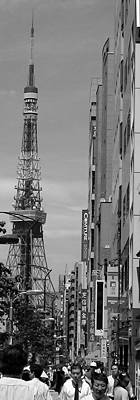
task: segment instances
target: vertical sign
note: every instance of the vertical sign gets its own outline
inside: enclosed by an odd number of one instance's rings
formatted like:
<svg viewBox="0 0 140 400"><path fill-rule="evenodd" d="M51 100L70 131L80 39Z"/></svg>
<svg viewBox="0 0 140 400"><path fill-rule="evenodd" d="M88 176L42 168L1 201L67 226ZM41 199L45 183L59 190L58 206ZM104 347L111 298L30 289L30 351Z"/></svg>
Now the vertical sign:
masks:
<svg viewBox="0 0 140 400"><path fill-rule="evenodd" d="M139 27L140 27L140 0L136 0L136 26Z"/></svg>
<svg viewBox="0 0 140 400"><path fill-rule="evenodd" d="M95 338L95 319L94 312L89 312L88 315L88 338L89 342L94 342Z"/></svg>
<svg viewBox="0 0 140 400"><path fill-rule="evenodd" d="M107 348L106 339L105 338L101 338L101 356L102 358L106 358L107 356Z"/></svg>
<svg viewBox="0 0 140 400"><path fill-rule="evenodd" d="M95 335L98 336L103 336L104 328L104 281L102 280L96 280L96 302L95 307L96 305L95 314Z"/></svg>
<svg viewBox="0 0 140 400"><path fill-rule="evenodd" d="M88 257L88 217L89 219L88 209L84 210L82 210L82 233L81 250L81 261L87 261Z"/></svg>
<svg viewBox="0 0 140 400"><path fill-rule="evenodd" d="M87 289L82 289L81 294L81 325L82 327L86 325L87 319L86 307L87 305Z"/></svg>

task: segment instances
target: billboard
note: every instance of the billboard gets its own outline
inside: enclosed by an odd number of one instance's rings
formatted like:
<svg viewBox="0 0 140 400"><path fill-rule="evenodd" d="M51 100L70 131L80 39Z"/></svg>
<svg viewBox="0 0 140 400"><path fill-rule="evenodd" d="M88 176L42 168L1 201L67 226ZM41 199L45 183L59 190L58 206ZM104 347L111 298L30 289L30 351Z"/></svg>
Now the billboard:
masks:
<svg viewBox="0 0 140 400"><path fill-rule="evenodd" d="M89 218L88 209L84 209L86 210L82 210L82 232L81 249L81 261L87 261L88 257L88 222Z"/></svg>
<svg viewBox="0 0 140 400"><path fill-rule="evenodd" d="M136 26L137 28L140 27L140 0L136 0Z"/></svg>
<svg viewBox="0 0 140 400"><path fill-rule="evenodd" d="M96 305L95 312L95 335L98 336L103 336L104 330L104 281L102 280L96 280L96 300L95 307Z"/></svg>
<svg viewBox="0 0 140 400"><path fill-rule="evenodd" d="M118 308L118 289L119 291L118 284L118 266L114 266L108 265L107 276L107 307L113 308L114 312L117 312Z"/></svg>

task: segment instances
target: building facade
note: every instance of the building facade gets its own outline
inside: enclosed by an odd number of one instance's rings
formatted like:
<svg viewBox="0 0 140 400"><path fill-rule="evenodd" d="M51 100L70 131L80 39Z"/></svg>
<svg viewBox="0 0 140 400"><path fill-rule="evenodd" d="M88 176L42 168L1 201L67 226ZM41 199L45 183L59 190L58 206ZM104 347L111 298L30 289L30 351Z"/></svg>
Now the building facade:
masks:
<svg viewBox="0 0 140 400"><path fill-rule="evenodd" d="M104 320L107 321L107 284L106 280L107 272L104 268L104 262L108 263L111 257L111 226L112 194L112 163L113 133L114 107L114 54L110 50L110 44L108 38L102 50L102 83L95 80L92 89L92 100L90 108L90 129L89 152L89 194L88 199L89 221L89 241L88 264L88 271L87 275L88 287L88 350L95 358L100 360L105 358L105 350L103 353L103 347L106 348L107 332L107 322L105 327L100 327L100 331L96 329L97 315L96 299L97 297L97 281L102 280L104 288L106 314Z"/></svg>
<svg viewBox="0 0 140 400"><path fill-rule="evenodd" d="M136 380L135 369L139 362L139 346L140 340L139 335L140 327L139 316L140 312L139 279L139 236L140 228L139 221L140 217L139 198L140 171L139 152L139 134L140 130L139 113L139 85L140 41L139 37L140 29L139 1L131 0L133 1L117 1L115 9L116 16L115 21L115 104L114 150L113 157L113 193L112 197L114 224L112 249L114 258L118 259L119 271L119 292L118 333L119 348L120 352L119 356L121 361L128 366L133 382Z"/></svg>

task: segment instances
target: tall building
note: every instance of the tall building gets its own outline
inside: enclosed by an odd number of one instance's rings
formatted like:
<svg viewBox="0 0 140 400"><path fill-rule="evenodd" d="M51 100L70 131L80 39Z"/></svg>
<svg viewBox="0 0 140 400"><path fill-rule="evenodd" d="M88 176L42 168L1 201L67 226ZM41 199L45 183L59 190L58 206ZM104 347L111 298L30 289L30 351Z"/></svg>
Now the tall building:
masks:
<svg viewBox="0 0 140 400"><path fill-rule="evenodd" d="M33 55L34 45L34 29L33 22L32 20L31 35L31 50L29 68L28 81L27 85L24 89L24 113L23 111L24 123L23 133L20 156L18 166L16 192L13 205L14 209L11 213L11 221L13 225L13 233L19 237L19 243L10 245L8 257L7 261L7 265L15 276L19 279L19 284L20 290L40 290L40 295L34 297L35 301L39 303L40 307L46 306L50 307L49 303L51 302L50 292L54 290L50 277L46 257L43 236L43 225L46 220L46 214L42 207L42 195L41 178L39 162L37 131L38 107L38 90L35 84L35 76Z"/></svg>
<svg viewBox="0 0 140 400"><path fill-rule="evenodd" d="M102 86L99 84L96 95L96 163L95 198L95 265L97 272L94 279L96 279L95 308L95 337L96 349L100 355L101 360L105 361L106 355L106 347L108 324L107 284L107 270L111 257L112 207L112 161L113 139L114 115L114 54L111 50L112 44L108 38L103 46L102 55ZM102 324L98 318L99 311L97 302L98 298L98 292L100 288L103 283L103 303L101 312ZM102 279L102 283L98 282Z"/></svg>
<svg viewBox="0 0 140 400"><path fill-rule="evenodd" d="M107 304L105 300L106 314L104 318L102 313L102 318L106 325L103 327L103 321L99 321L99 327L97 327L97 318L99 313L96 303L98 288L102 283L97 281L103 281L103 291L106 287L106 279L107 271L105 271L105 262L108 263L111 257L111 215L112 207L111 203L112 199L112 163L113 135L114 107L114 54L110 50L110 43L108 38L104 45L102 53L102 80L94 80L91 90L90 121L89 159L89 193L88 200L89 222L89 231L88 274L87 272L88 290L88 351L96 358L100 359L105 357L102 351L104 340L104 347L106 347L105 341L107 340ZM108 298L106 293L105 298Z"/></svg>
<svg viewBox="0 0 140 400"><path fill-rule="evenodd" d="M139 345L140 347L140 321L139 317L140 313L140 294L139 253L140 247L139 243L140 223L139 191L140 177L139 145L140 137L139 102L139 93L140 81L139 76L140 54L140 4L139 0L126 1L118 0L115 5L115 100L115 118L114 141L113 164L113 192L112 194L114 227L113 232L113 258L118 258L119 272L119 292L118 337L121 361L128 365L130 374L134 383L137 379L140 362ZM135 377L135 370L137 373Z"/></svg>
<svg viewBox="0 0 140 400"><path fill-rule="evenodd" d="M88 272L87 282L88 286L88 308L89 318L88 349L98 357L105 353L104 339L109 340L108 360L112 362L112 357L117 357L121 364L128 367L133 384L139 397L138 377L140 373L140 247L139 243L140 223L139 189L140 185L140 163L139 159L140 135L139 103L140 89L139 67L140 63L140 0L117 0L114 5L115 9L115 20L114 55L110 50L109 39L104 45L102 55L102 84L97 85L94 97L90 105L90 131L89 154L89 201L88 205L89 217L89 233ZM104 307L100 310L98 300L98 288L104 287ZM103 330L98 317L100 311L103 319ZM97 329L97 318L99 323L99 329ZM92 220L94 214L94 222Z"/></svg>
<svg viewBox="0 0 140 400"><path fill-rule="evenodd" d="M90 101L89 122L89 161L88 184L88 212L89 216L88 223L88 248L87 271L87 342L88 352L92 352L94 344L95 315L95 305L94 301L95 295L95 287L93 277L95 267L94 262L94 240L95 236L94 232L95 224L95 176L96 172L95 168L96 150L96 144L95 146L96 140L96 88L97 90L98 79L96 79L92 82L91 91Z"/></svg>

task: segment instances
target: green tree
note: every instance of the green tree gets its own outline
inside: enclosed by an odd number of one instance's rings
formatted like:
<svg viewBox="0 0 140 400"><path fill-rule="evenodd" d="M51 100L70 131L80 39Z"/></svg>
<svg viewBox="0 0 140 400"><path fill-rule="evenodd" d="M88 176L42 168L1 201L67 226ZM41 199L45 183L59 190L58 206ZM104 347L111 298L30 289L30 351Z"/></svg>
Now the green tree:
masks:
<svg viewBox="0 0 140 400"><path fill-rule="evenodd" d="M3 263L0 263L0 319L2 319L4 315L9 315L10 299L12 297L16 296L18 292L17 283L16 278L13 278L10 270L6 267L5 267Z"/></svg>
<svg viewBox="0 0 140 400"><path fill-rule="evenodd" d="M54 328L52 326L51 321L48 320L47 326L43 319L40 310L36 310L34 306L29 302L29 296L25 295L24 298L17 298L16 303L15 301L13 312L13 316L15 323L15 331L13 335L13 339L23 344L26 349L28 348L33 353L38 353L45 364L47 365L47 361L54 358L55 348L53 336L54 332Z"/></svg>

